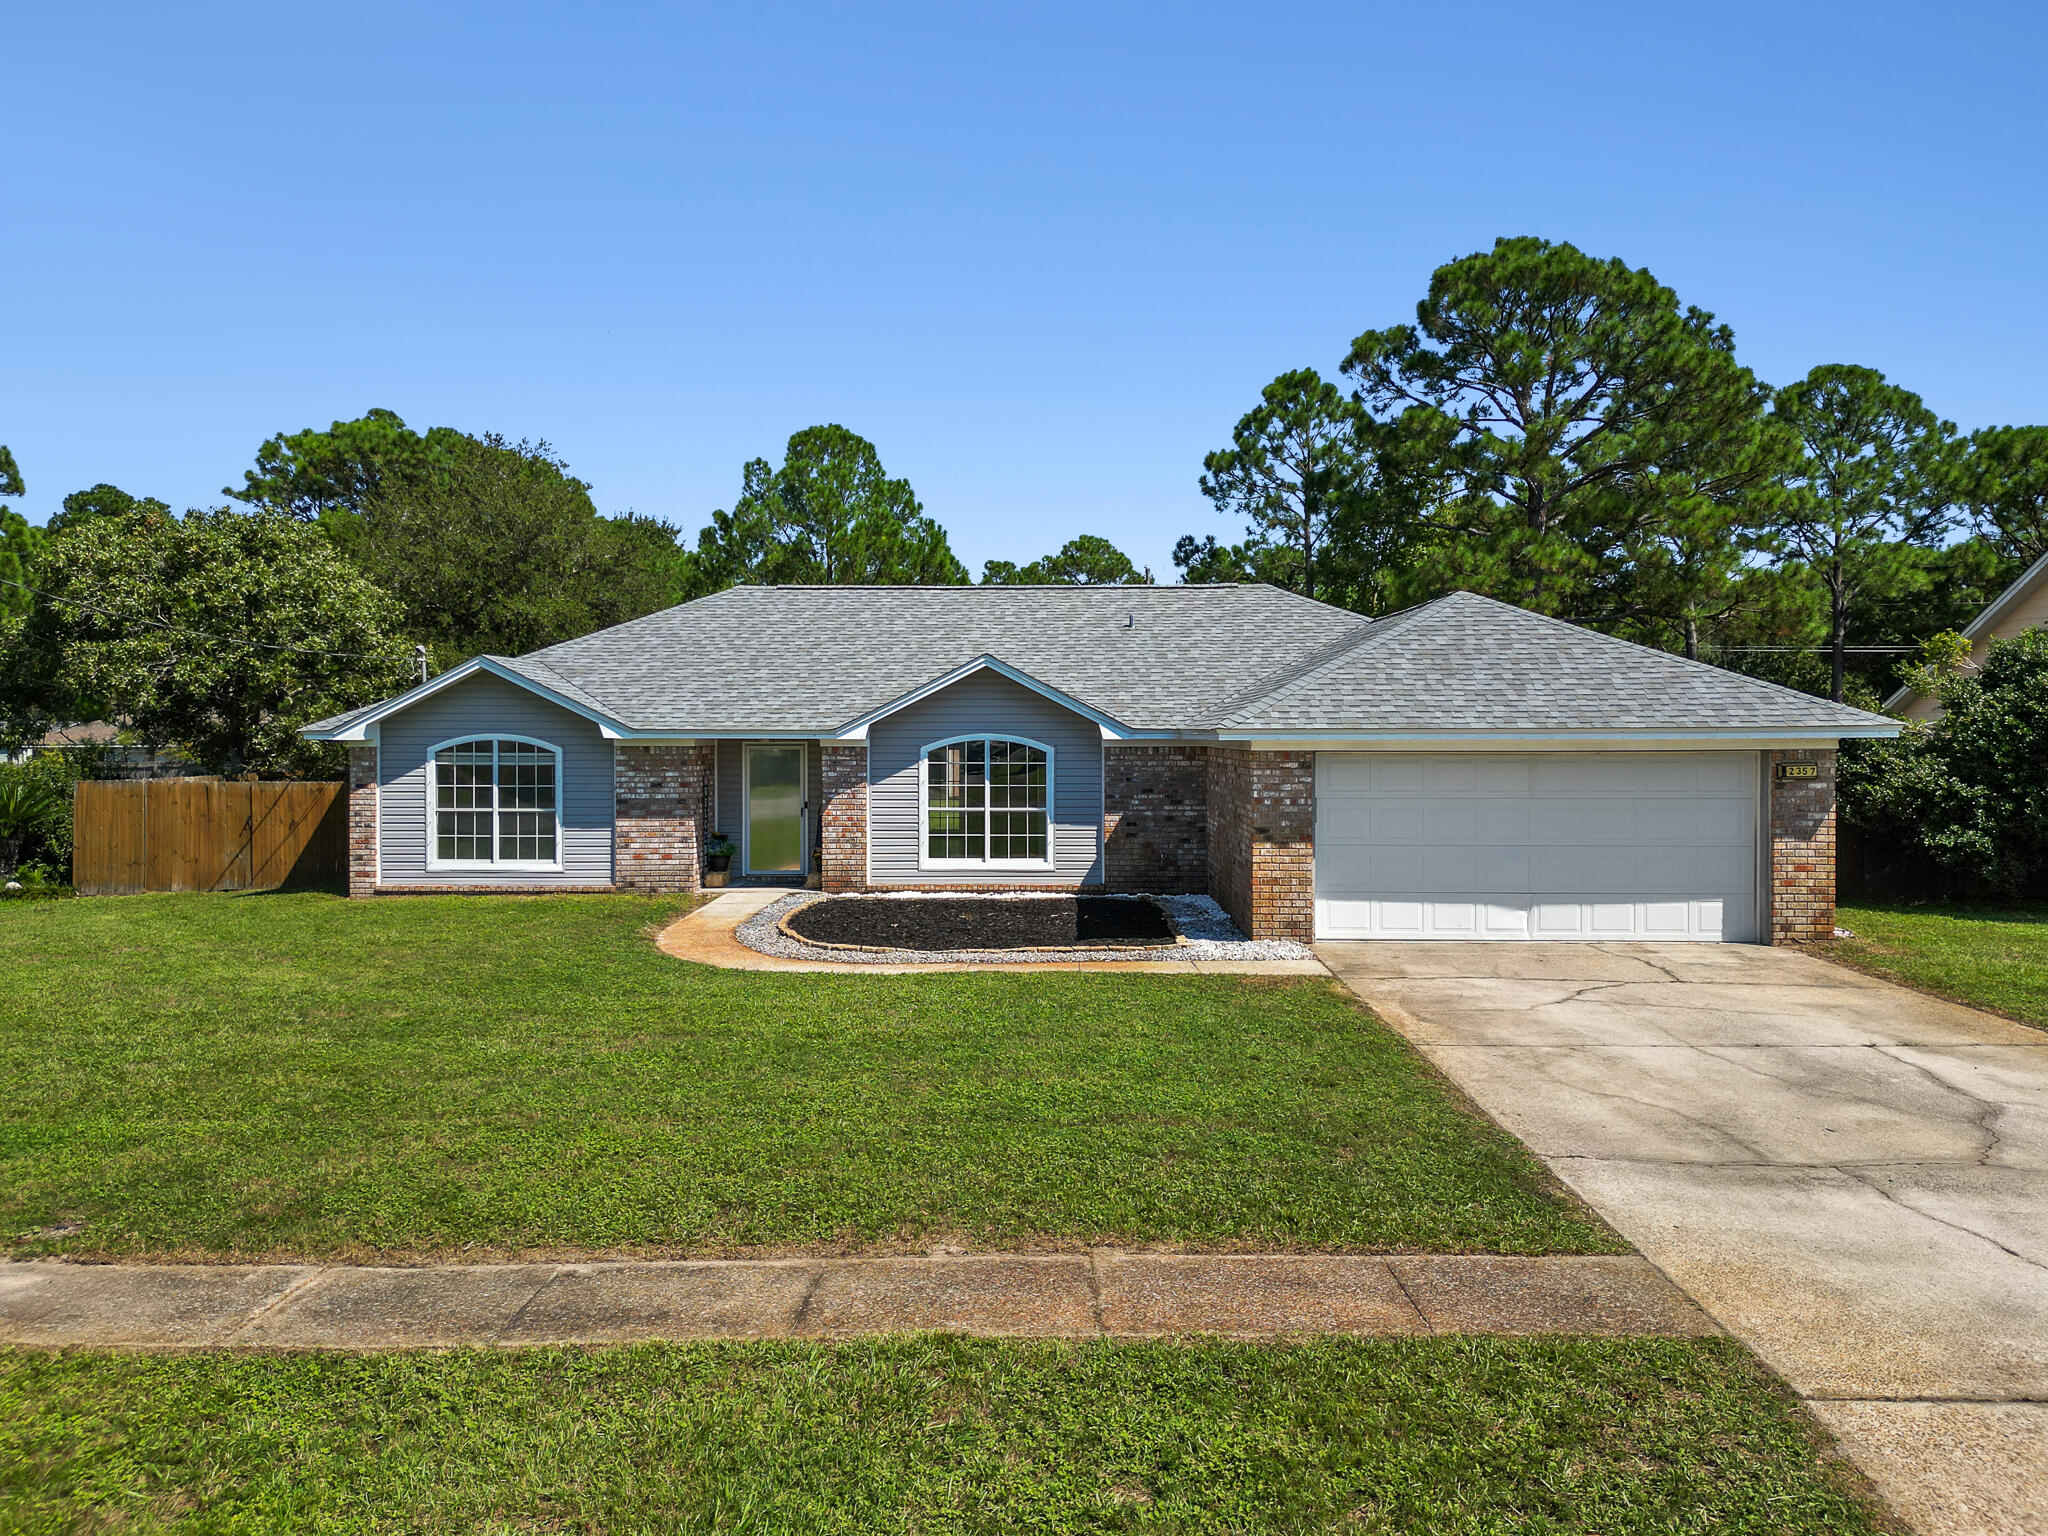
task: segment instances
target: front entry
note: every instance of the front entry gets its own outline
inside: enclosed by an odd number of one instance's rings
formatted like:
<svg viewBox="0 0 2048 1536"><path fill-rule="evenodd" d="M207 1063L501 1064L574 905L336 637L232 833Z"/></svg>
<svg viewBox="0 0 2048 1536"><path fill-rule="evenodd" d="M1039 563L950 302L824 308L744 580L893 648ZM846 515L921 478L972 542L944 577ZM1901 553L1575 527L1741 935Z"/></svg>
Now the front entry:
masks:
<svg viewBox="0 0 2048 1536"><path fill-rule="evenodd" d="M749 875L805 874L804 805L805 748L800 745L749 744L745 751L745 806L742 859L744 869Z"/></svg>

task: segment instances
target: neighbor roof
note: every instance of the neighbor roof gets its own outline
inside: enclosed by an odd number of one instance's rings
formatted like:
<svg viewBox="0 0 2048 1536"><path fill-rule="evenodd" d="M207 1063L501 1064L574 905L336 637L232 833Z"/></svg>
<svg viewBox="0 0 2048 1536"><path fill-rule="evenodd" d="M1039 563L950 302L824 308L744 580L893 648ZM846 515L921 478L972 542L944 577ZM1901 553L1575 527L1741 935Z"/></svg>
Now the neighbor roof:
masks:
<svg viewBox="0 0 2048 1536"><path fill-rule="evenodd" d="M1761 734L1890 734L1896 722L1461 592L1375 622L1267 585L1176 586L740 587L526 655L467 663L533 686L624 735L837 735L980 663L1022 677L1130 734L1259 735L1489 731L1749 731ZM330 739L404 705L409 695L306 728Z"/></svg>

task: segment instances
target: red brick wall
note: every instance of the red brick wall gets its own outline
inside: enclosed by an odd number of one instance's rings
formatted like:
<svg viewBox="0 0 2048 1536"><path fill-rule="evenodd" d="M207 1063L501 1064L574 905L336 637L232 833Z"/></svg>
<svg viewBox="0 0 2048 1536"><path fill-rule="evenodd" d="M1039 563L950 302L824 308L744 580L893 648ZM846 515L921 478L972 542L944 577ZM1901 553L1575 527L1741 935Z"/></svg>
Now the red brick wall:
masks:
<svg viewBox="0 0 2048 1536"><path fill-rule="evenodd" d="M1770 859L1769 938L1772 944L1796 944L1832 938L1835 926L1836 859L1836 752L1831 749L1800 749L1769 752ZM1777 766L1793 762L1816 763L1819 774L1813 779L1779 780Z"/></svg>
<svg viewBox="0 0 2048 1536"><path fill-rule="evenodd" d="M703 849L713 816L714 750L710 745L649 745L614 743L614 880L620 886L649 891L695 891L702 888Z"/></svg>
<svg viewBox="0 0 2048 1536"><path fill-rule="evenodd" d="M1203 746L1104 743L1104 835L1105 883L1107 890L1170 893L1203 893L1209 889L1209 754Z"/></svg>
<svg viewBox="0 0 2048 1536"><path fill-rule="evenodd" d="M866 742L827 742L821 744L822 804L819 820L821 887L828 892L858 891L867 885L868 756Z"/></svg>
<svg viewBox="0 0 2048 1536"><path fill-rule="evenodd" d="M378 747L374 742L347 743L348 765L347 796L348 832L348 896L360 897L372 895L376 890L378 859L378 805L377 801Z"/></svg>
<svg viewBox="0 0 2048 1536"><path fill-rule="evenodd" d="M1311 941L1314 935L1314 753L1258 751L1217 747L1210 749L1208 784L1209 891L1251 938Z"/></svg>

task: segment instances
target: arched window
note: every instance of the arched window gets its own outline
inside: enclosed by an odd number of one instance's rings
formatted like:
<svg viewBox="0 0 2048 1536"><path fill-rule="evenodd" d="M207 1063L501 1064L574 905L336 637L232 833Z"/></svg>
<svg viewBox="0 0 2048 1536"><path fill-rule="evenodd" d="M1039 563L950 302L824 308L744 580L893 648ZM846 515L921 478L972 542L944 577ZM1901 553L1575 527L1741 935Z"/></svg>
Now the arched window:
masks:
<svg viewBox="0 0 2048 1536"><path fill-rule="evenodd" d="M929 745L923 750L923 837L920 863L925 866L1042 867L1051 866L1052 749L1038 742L990 736L971 736Z"/></svg>
<svg viewBox="0 0 2048 1536"><path fill-rule="evenodd" d="M428 868L513 869L560 869L560 752L551 745L519 738L482 738L445 743L432 752L433 813L428 854Z"/></svg>

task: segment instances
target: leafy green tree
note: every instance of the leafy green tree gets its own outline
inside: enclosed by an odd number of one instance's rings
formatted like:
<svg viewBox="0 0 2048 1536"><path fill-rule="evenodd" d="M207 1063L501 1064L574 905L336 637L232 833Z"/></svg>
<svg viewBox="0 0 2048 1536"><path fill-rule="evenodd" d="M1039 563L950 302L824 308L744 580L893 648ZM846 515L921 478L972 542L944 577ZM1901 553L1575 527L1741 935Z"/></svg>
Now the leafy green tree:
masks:
<svg viewBox="0 0 2048 1536"><path fill-rule="evenodd" d="M2048 425L1988 427L1972 434L1961 458L1958 497L1981 531L1996 544L2017 571L2048 554Z"/></svg>
<svg viewBox="0 0 2048 1536"><path fill-rule="evenodd" d="M1627 612L1629 554L1647 526L1679 519L1696 545L1716 536L1692 517L1706 506L1729 506L1738 488L1768 480L1773 463L1757 423L1769 393L1734 357L1732 332L1639 269L1590 257L1568 245L1523 236L1438 268L1414 323L1360 335L1343 364L1362 402L1387 428L1382 471L1408 495L1421 524L1409 595L1419 597L1462 586L1552 614Z"/></svg>
<svg viewBox="0 0 2048 1536"><path fill-rule="evenodd" d="M983 583L993 585L1136 585L1151 584L1151 570L1138 568L1129 557L1107 540L1088 533L1071 540L1059 551L1020 567L1007 561L985 561Z"/></svg>
<svg viewBox="0 0 2048 1536"><path fill-rule="evenodd" d="M167 504L154 498L132 496L112 484L100 483L87 489L71 493L64 498L60 510L48 520L47 530L53 536L92 518L125 516L140 511L166 516L171 512Z"/></svg>
<svg viewBox="0 0 2048 1536"><path fill-rule="evenodd" d="M333 422L330 427L276 435L258 447L255 468L244 472L242 488L226 488L222 493L249 505L267 508L302 520L322 522L344 546L352 541L355 525L374 499L405 481L430 481L451 469L460 434L451 428L433 428L423 435L413 431L392 411L374 407L358 419Z"/></svg>
<svg viewBox="0 0 2048 1536"><path fill-rule="evenodd" d="M1184 584L1224 584L1256 581L1262 578L1254 572L1259 555L1270 551L1255 552L1244 545L1224 545L1212 534L1199 539L1188 533L1177 540L1171 556Z"/></svg>
<svg viewBox="0 0 2048 1536"><path fill-rule="evenodd" d="M731 510L716 510L683 571L686 595L698 596L740 583L847 585L966 584L968 573L951 551L943 529L923 511L907 480L887 477L872 443L836 424L805 428L790 437L781 467L758 458L744 466L742 494Z"/></svg>
<svg viewBox="0 0 2048 1536"><path fill-rule="evenodd" d="M1935 416L1919 398L1868 367L1839 364L1818 366L1806 378L1778 392L1772 416L1800 439L1804 455L1772 511L1767 537L1783 557L1799 561L1816 576L1827 594L1832 699L1842 700L1849 629L1859 605L1872 596L1925 590L1926 562L1914 550L1932 548L1946 528L1954 481L1953 426Z"/></svg>
<svg viewBox="0 0 2048 1536"><path fill-rule="evenodd" d="M1252 558L1265 577L1311 598L1327 598L1355 585L1368 519L1376 506L1377 468L1374 453L1363 432L1370 423L1362 407L1310 368L1282 374L1263 389L1260 403L1236 423L1231 446L1206 455L1199 486L1220 512L1241 519L1249 529L1248 549L1272 552L1269 559Z"/></svg>
<svg viewBox="0 0 2048 1536"><path fill-rule="evenodd" d="M675 551L675 530L651 517L604 518L597 512L586 483L572 476L547 444L509 443L494 434L475 438L455 434L443 470L431 476L388 478L361 503L350 552L359 569L400 604L405 632L428 647L441 668L477 654L519 654L643 615L668 604Z"/></svg>
<svg viewBox="0 0 2048 1536"><path fill-rule="evenodd" d="M410 646L399 633L397 606L340 556L318 530L281 514L223 509L191 511L182 520L156 513L85 521L49 544L37 581L48 593L25 618L0 629L0 672L8 735L16 740L47 720L118 716L150 742L179 744L211 771L332 772L334 751L299 739L298 726L400 690L411 672Z"/></svg>
<svg viewBox="0 0 2048 1536"><path fill-rule="evenodd" d="M30 524L17 510L0 506L0 620L26 614L34 598L27 589L31 582L31 570L45 542L45 531ZM0 497L18 497L25 494L25 485L14 457L5 446L0 446Z"/></svg>
<svg viewBox="0 0 2048 1536"><path fill-rule="evenodd" d="M2035 630L1992 644L1980 669L1973 674L1954 669L1954 644L1930 646L1929 663L1915 680L1943 705L1943 713L1926 726L1912 726L1896 741L1861 743L1843 754L1840 781L1844 815L1887 847L1908 850L1969 881L1981 880L2002 895L2019 895L2048 871L2048 631Z"/></svg>

